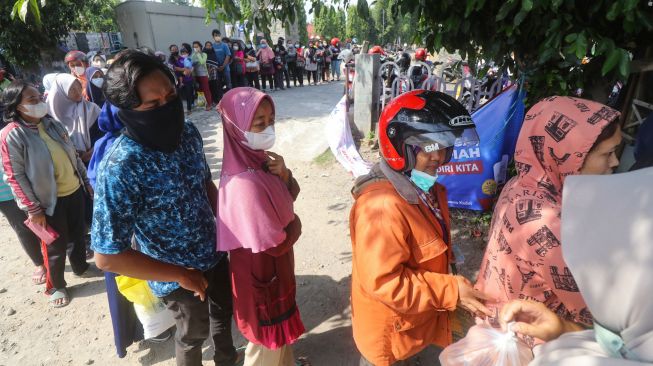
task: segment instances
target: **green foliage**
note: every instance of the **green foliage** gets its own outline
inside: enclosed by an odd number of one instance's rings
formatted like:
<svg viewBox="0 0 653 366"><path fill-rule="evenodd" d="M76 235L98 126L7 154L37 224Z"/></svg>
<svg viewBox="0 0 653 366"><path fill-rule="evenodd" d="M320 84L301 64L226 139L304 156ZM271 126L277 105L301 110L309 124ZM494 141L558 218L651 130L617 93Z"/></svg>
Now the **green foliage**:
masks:
<svg viewBox="0 0 653 366"><path fill-rule="evenodd" d="M40 59L39 51L55 46L58 39L64 37L73 26L78 17L78 5L66 0L48 0L41 10L34 13L33 10L25 14L24 20L12 19L8 16L0 16L0 44L4 48L5 54L9 61L21 67L36 65ZM15 0L0 0L0 9L11 9ZM41 17L41 24L37 24L37 17ZM43 12L42 18L39 13Z"/></svg>
<svg viewBox="0 0 653 366"><path fill-rule="evenodd" d="M345 38L358 38L361 42L364 40L369 40L376 39L373 31L373 27L368 20L360 15L358 7L354 6L349 6L347 9ZM366 11L368 11L366 7Z"/></svg>
<svg viewBox="0 0 653 366"><path fill-rule="evenodd" d="M502 1L468 0L465 6L449 1L430 2L427 7L422 0L397 0L396 13L416 12L418 34L429 49L438 50L443 47L450 51L459 50L462 57L491 59L505 67L510 67L527 76L530 98L534 99L553 94L567 94L578 88L590 88L594 85L611 83L618 79L626 79L630 71L630 54L648 45L653 37L653 19L643 0L596 0L589 3L570 0L512 0Z"/></svg>
<svg viewBox="0 0 653 366"><path fill-rule="evenodd" d="M328 40L334 37L343 38L346 32L346 17L344 9L327 6L322 6L315 16L314 21L315 32Z"/></svg>
<svg viewBox="0 0 653 366"><path fill-rule="evenodd" d="M305 4L304 0L296 0L295 5L295 10L297 14L297 23L299 30L299 39L300 43L304 45L308 43L307 19L307 17L304 5Z"/></svg>
<svg viewBox="0 0 653 366"><path fill-rule="evenodd" d="M81 3L84 5L79 8L79 15L74 26L75 30L78 30L86 32L118 32L119 30L117 23L115 11L115 7L121 0L87 0Z"/></svg>

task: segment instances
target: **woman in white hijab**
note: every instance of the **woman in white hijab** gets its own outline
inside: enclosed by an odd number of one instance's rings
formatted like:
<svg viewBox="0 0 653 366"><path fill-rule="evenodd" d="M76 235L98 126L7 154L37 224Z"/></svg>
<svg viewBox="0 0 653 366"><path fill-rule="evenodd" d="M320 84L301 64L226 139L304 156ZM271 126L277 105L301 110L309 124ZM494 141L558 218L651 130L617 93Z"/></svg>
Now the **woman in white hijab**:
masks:
<svg viewBox="0 0 653 366"><path fill-rule="evenodd" d="M85 100L83 96L81 83L73 76L69 74L60 73L50 80L50 85L47 96L48 112L50 116L65 126L72 141L84 163L88 163L92 155L93 148L90 131L91 127L96 122L100 112L100 108L93 103Z"/></svg>
<svg viewBox="0 0 653 366"><path fill-rule="evenodd" d="M518 320L515 330L533 336L545 336L552 340L562 333L566 333L535 350L535 358L530 366L624 365L641 365L653 363L653 297L649 295L653 284L653 183L653 167L629 173L606 176L569 176L565 182L562 212L562 236L564 240L563 254L570 271L560 270L559 280L564 281L567 274L572 274L594 318L594 326L592 330L573 331L579 327L562 322L552 313L529 302L519 301L508 304L502 309L502 321Z"/></svg>

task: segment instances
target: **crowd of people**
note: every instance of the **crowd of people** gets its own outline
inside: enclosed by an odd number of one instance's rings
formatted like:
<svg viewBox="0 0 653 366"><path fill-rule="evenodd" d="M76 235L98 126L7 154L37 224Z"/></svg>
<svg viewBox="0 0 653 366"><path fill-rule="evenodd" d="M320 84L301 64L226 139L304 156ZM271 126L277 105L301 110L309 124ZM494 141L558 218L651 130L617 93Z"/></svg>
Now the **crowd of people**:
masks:
<svg viewBox="0 0 653 366"><path fill-rule="evenodd" d="M304 50L293 43L287 49L282 38L272 50L263 39L257 48L227 40L214 30L214 42L172 45L169 56L146 49L121 51L106 69L102 57L91 67L85 54L74 50L64 58L71 72L45 75L44 94L22 79L2 84L3 128L0 133L3 180L0 184L0 207L35 267L32 279L35 284L45 283L51 306L60 308L71 303L64 276L66 251L75 276L89 272L88 253L105 275L108 290L115 287L116 274L148 281L150 290L174 315L176 364L201 365L203 341L212 337L215 365L291 365L295 363L291 346L305 331L296 299L293 247L302 234L302 224L293 207L301 189L281 156L269 151L275 140L275 106L272 97L255 87L260 74L262 85L289 86L289 77L304 85L297 64L303 53L303 67L315 81L338 77L339 65L329 75L325 53L313 44ZM436 91L414 90L395 98L382 112L379 123L380 162L354 183L350 227L352 250L352 333L363 365L391 366L409 359L431 344L444 347L451 343L454 312L459 308L498 328L511 320L525 345L533 349L564 334L589 329L622 343L615 350L587 345L605 338L577 340L579 354L598 359L623 358L633 361L652 362L648 304L627 307L639 310L619 317L598 305L596 288L574 279L584 275L578 241L568 241L560 234L565 225L563 187L574 176L598 177L611 174L618 164L617 150L622 143L618 112L600 103L577 98L552 96L534 105L527 113L514 155L518 174L503 188L493 215L488 244L476 284L456 273L446 189L437 183L437 169L450 160L455 146L479 144L474 123L466 109L452 97ZM184 102L190 111L195 82L206 95L207 110L215 103L223 124L224 153L219 188L213 182L198 129L184 117ZM652 166L652 120L640 129L636 170ZM231 318L249 343L242 353L235 349L231 333ZM116 291L108 293L113 318L128 317L116 304L127 301ZM640 173L628 182L634 187L623 198L651 187ZM616 244L597 243L596 261L619 250ZM629 298L646 291L638 281L622 293ZM540 353L535 360L538 365L557 364L552 354ZM648 242L638 242L629 258L639 252L642 261ZM653 268L637 266L641 278L650 278ZM43 230L57 234L50 244L41 236ZM90 229L92 251L88 252L85 237ZM547 349L554 353L562 345L554 342ZM248 63L258 64L251 79ZM576 254L568 265L565 253Z"/></svg>
<svg viewBox="0 0 653 366"><path fill-rule="evenodd" d="M197 97L197 92L203 93L206 111L219 103L224 93L233 88L249 86L265 92L284 90L292 87L304 87L306 77L306 85L316 85L340 80L342 67L341 50L342 45L338 38L334 38L329 42L318 39L311 39L306 46L297 41L289 40L279 37L275 45L270 45L264 37L256 44L238 39L232 39L223 36L216 28L212 33L213 41L174 44L169 47L169 55L157 50L156 55L174 71L177 84L181 90L188 114L190 113Z"/></svg>

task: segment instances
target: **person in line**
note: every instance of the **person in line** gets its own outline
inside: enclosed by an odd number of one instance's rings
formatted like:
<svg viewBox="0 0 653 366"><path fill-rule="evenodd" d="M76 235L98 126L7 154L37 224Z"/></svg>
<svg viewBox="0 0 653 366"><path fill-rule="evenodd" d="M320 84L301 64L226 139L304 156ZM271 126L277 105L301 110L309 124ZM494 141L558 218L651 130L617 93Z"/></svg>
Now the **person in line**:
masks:
<svg viewBox="0 0 653 366"><path fill-rule="evenodd" d="M275 73L274 75L275 91L281 90L285 90L283 79L283 70L285 70L284 63L281 56L278 54L276 52L274 57L273 62Z"/></svg>
<svg viewBox="0 0 653 366"><path fill-rule="evenodd" d="M326 82L325 76L325 49L320 41L316 41L315 61L317 65L317 75L318 79L317 83L320 84Z"/></svg>
<svg viewBox="0 0 653 366"><path fill-rule="evenodd" d="M181 59L178 46L173 44L169 46L170 55L168 59L168 66L174 73L176 79L175 84L177 88L179 93L181 94L181 90L183 82L184 74L186 70Z"/></svg>
<svg viewBox="0 0 653 366"><path fill-rule="evenodd" d="M195 95L193 75L193 68L190 56L190 45L184 43L180 49L180 56L176 64L183 67L181 83L181 93L186 102L187 115L191 115L193 106L195 99Z"/></svg>
<svg viewBox="0 0 653 366"><path fill-rule="evenodd" d="M92 66L86 69L86 78L88 82L86 88L86 93L89 101L95 104L101 109L104 105L105 99L101 89L104 81L104 73L101 69L94 66Z"/></svg>
<svg viewBox="0 0 653 366"><path fill-rule="evenodd" d="M331 43L330 50L332 55L331 70L331 81L335 81L337 75L337 81L340 81L341 75L341 60L339 56L341 52L340 45L340 40L337 38L332 38Z"/></svg>
<svg viewBox="0 0 653 366"><path fill-rule="evenodd" d="M27 214L19 208L15 200L10 187L0 176L0 210L15 233L23 249L32 262L35 268L31 279L33 284L38 285L45 283L47 276L40 245L40 240L24 223L28 218ZM0 119L0 129L4 128L6 124L3 119ZM3 99L0 94L0 101Z"/></svg>
<svg viewBox="0 0 653 366"><path fill-rule="evenodd" d="M350 214L350 229L353 255L352 268L352 324L355 343L362 356L360 365L390 366L410 358L431 344L443 347L452 342L451 322L453 311L459 307L479 316L491 314L481 301L488 299L482 292L473 289L472 284L464 277L450 274L449 267L455 260L452 247L450 219L445 188L436 183L438 167L448 162L452 155L454 146L479 144L474 123L465 108L453 98L443 93L418 90L401 95L386 106L380 118L379 127L379 141L383 159L373 167L369 174L357 179L352 190L355 201Z"/></svg>
<svg viewBox="0 0 653 366"><path fill-rule="evenodd" d="M82 95L84 99L89 100L90 96L86 94L88 81L86 75L86 69L88 66L88 60L85 54L80 51L74 50L70 51L65 55L64 62L70 70L70 74L74 76L81 84L83 94Z"/></svg>
<svg viewBox="0 0 653 366"><path fill-rule="evenodd" d="M232 43L232 49L233 59L231 64L232 76L232 82L235 87L245 87L245 76L246 70L245 61L244 42L237 40Z"/></svg>
<svg viewBox="0 0 653 366"><path fill-rule="evenodd" d="M95 67L99 69L104 73L106 72L107 68L106 59L106 55L105 55L100 52L96 52L91 59L91 66Z"/></svg>
<svg viewBox="0 0 653 366"><path fill-rule="evenodd" d="M620 366L649 365L653 363L653 302L650 296L645 295L653 285L653 257L650 250L650 239L653 235L653 216L650 199L653 195L653 169L649 168L627 173L608 176L579 176L569 177L564 188L564 200L562 206L562 237L566 239L562 249L569 271L573 275L579 290L594 317L592 329L587 329L560 317L543 304L537 301L513 300L501 310L501 321L504 328L508 322L515 321L511 329L522 334L549 342L539 347L530 366L573 366L577 365Z"/></svg>
<svg viewBox="0 0 653 366"><path fill-rule="evenodd" d="M119 109L118 115L125 127L123 134L115 140L102 161L96 183L97 190L92 233L92 247L95 252L97 266L103 270L147 280L154 295L160 298L174 314L176 323L175 352L177 365L202 365L202 343L211 334L215 351L213 358L217 365L234 365L238 359L231 336L232 305L227 255L216 251L216 235L214 210L217 206L217 193L203 150L201 135L194 125L185 122L182 102L175 89L173 77L156 58L134 50L126 50L117 55L107 74L104 89L107 101ZM132 250L132 238L140 250Z"/></svg>
<svg viewBox="0 0 653 366"><path fill-rule="evenodd" d="M273 81L275 73L274 60L275 56L273 50L268 47L267 40L263 39L260 42L259 49L257 52L257 59L259 63L260 68L260 72L262 84L262 91L266 91L266 79L269 83L269 91L273 90L275 86Z"/></svg>
<svg viewBox="0 0 653 366"><path fill-rule="evenodd" d="M318 71L318 65L316 60L316 56L317 50L315 47L313 42L310 42L308 47L304 50L305 68L307 76L307 85L310 85L311 81L311 75L313 78L313 84L317 85L318 81L317 77Z"/></svg>
<svg viewBox="0 0 653 366"><path fill-rule="evenodd" d="M299 86L302 87L304 86L304 76L305 70L306 60L304 56L304 49L298 41L294 46L297 52L297 59L295 67L295 71L294 80L299 81Z"/></svg>
<svg viewBox="0 0 653 366"><path fill-rule="evenodd" d="M490 229L489 240L479 272L476 288L492 297L497 302L488 305L493 312L492 322L496 322L501 306L515 299L526 299L541 302L565 320L588 326L592 324L592 316L562 255L563 243L560 235L562 195L566 178L573 175L610 175L619 162L616 156L616 150L622 142L618 112L597 102L569 97L553 96L540 101L529 110L517 141L515 159L518 175L507 183L499 198L493 214L493 223ZM525 337L526 344L533 347L543 341Z"/></svg>
<svg viewBox="0 0 653 366"><path fill-rule="evenodd" d="M46 117L48 110L37 89L17 79L3 93L3 103L5 107L3 118L7 126L0 131L1 155L5 181L11 188L17 204L20 209L27 212L28 219L32 224L44 227L48 225L60 235L54 242L42 248L47 275L46 291L50 305L56 308L68 306L70 299L64 275L68 243L72 243L72 248L68 256L73 273L78 276L83 275L89 268L86 257L84 236L86 232L85 215L85 193L92 198L93 192L86 175L86 169L64 127L52 118Z"/></svg>
<svg viewBox="0 0 653 366"><path fill-rule="evenodd" d="M324 67L323 71L322 78L324 82L330 82L332 81L331 70L332 58L332 54L329 46L326 41L322 43L322 44L324 56Z"/></svg>
<svg viewBox="0 0 653 366"><path fill-rule="evenodd" d="M230 68L229 66L231 62L232 55L230 50L228 44L224 43L222 39L221 32L215 28L212 32L212 36L215 42L213 44L213 48L215 52L217 61L219 65L218 68L220 84L219 85L227 90L231 89L231 79Z"/></svg>
<svg viewBox="0 0 653 366"><path fill-rule="evenodd" d="M193 41L193 52L191 56L191 60L194 71L195 79L199 85L200 90L203 92L206 100L205 110L207 111L211 110L213 103L211 91L209 85L209 81L207 65L207 54L202 51L202 44L198 41Z"/></svg>
<svg viewBox="0 0 653 366"><path fill-rule="evenodd" d="M82 90L82 86L78 79L69 74L56 74L48 93L47 100L48 114L55 120L64 126L82 161L86 164L90 161L93 151L93 143L91 134L100 112L100 108L95 104L84 99Z"/></svg>
<svg viewBox="0 0 653 366"><path fill-rule="evenodd" d="M280 85L283 86L283 80L285 76L286 88L290 88L290 75L288 69L288 51L284 45L285 39L279 36L277 44L274 49L275 55L279 57L281 65L283 66L281 70L282 74L281 81Z"/></svg>
<svg viewBox="0 0 653 366"><path fill-rule="evenodd" d="M207 56L207 61L208 81L213 103L217 106L222 95L221 88L219 82L219 66L212 43L208 40L205 44L203 51Z"/></svg>
<svg viewBox="0 0 653 366"><path fill-rule="evenodd" d="M249 342L245 354L245 365L291 366L295 364L291 346L305 331L295 299L296 290L293 247L301 235L301 221L294 212L293 204L301 189L280 155L267 151L274 145L274 104L269 96L253 88L242 88L229 91L218 106L224 122L224 160L220 183L218 211L218 250L229 251L231 263L230 268L233 290L234 316L239 329ZM242 220L253 215L257 218L250 220Z"/></svg>
<svg viewBox="0 0 653 366"><path fill-rule="evenodd" d="M287 67L291 78L293 81L294 88L298 86L298 74L297 76L298 70L297 66L298 60L298 48L289 41L287 49L288 54L287 57Z"/></svg>
<svg viewBox="0 0 653 366"><path fill-rule="evenodd" d="M257 53L253 46L251 42L247 44L245 52L246 65L247 79L247 87L254 87L259 90L261 89L259 77L260 66L257 60Z"/></svg>

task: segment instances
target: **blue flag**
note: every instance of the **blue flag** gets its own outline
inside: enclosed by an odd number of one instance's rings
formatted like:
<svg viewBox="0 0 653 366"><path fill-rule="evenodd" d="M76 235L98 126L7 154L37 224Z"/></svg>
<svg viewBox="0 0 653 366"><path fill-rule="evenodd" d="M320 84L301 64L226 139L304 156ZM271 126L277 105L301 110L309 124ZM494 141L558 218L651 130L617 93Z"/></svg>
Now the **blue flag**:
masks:
<svg viewBox="0 0 653 366"><path fill-rule="evenodd" d="M456 146L451 161L438 169L438 182L444 185L448 192L449 207L460 208L482 211L491 209L493 201L498 187L506 182L508 174L508 167L513 158L516 142L524 119L525 107L523 101L525 92L517 85L513 85L484 105L472 115L480 140L480 144L476 146Z"/></svg>

